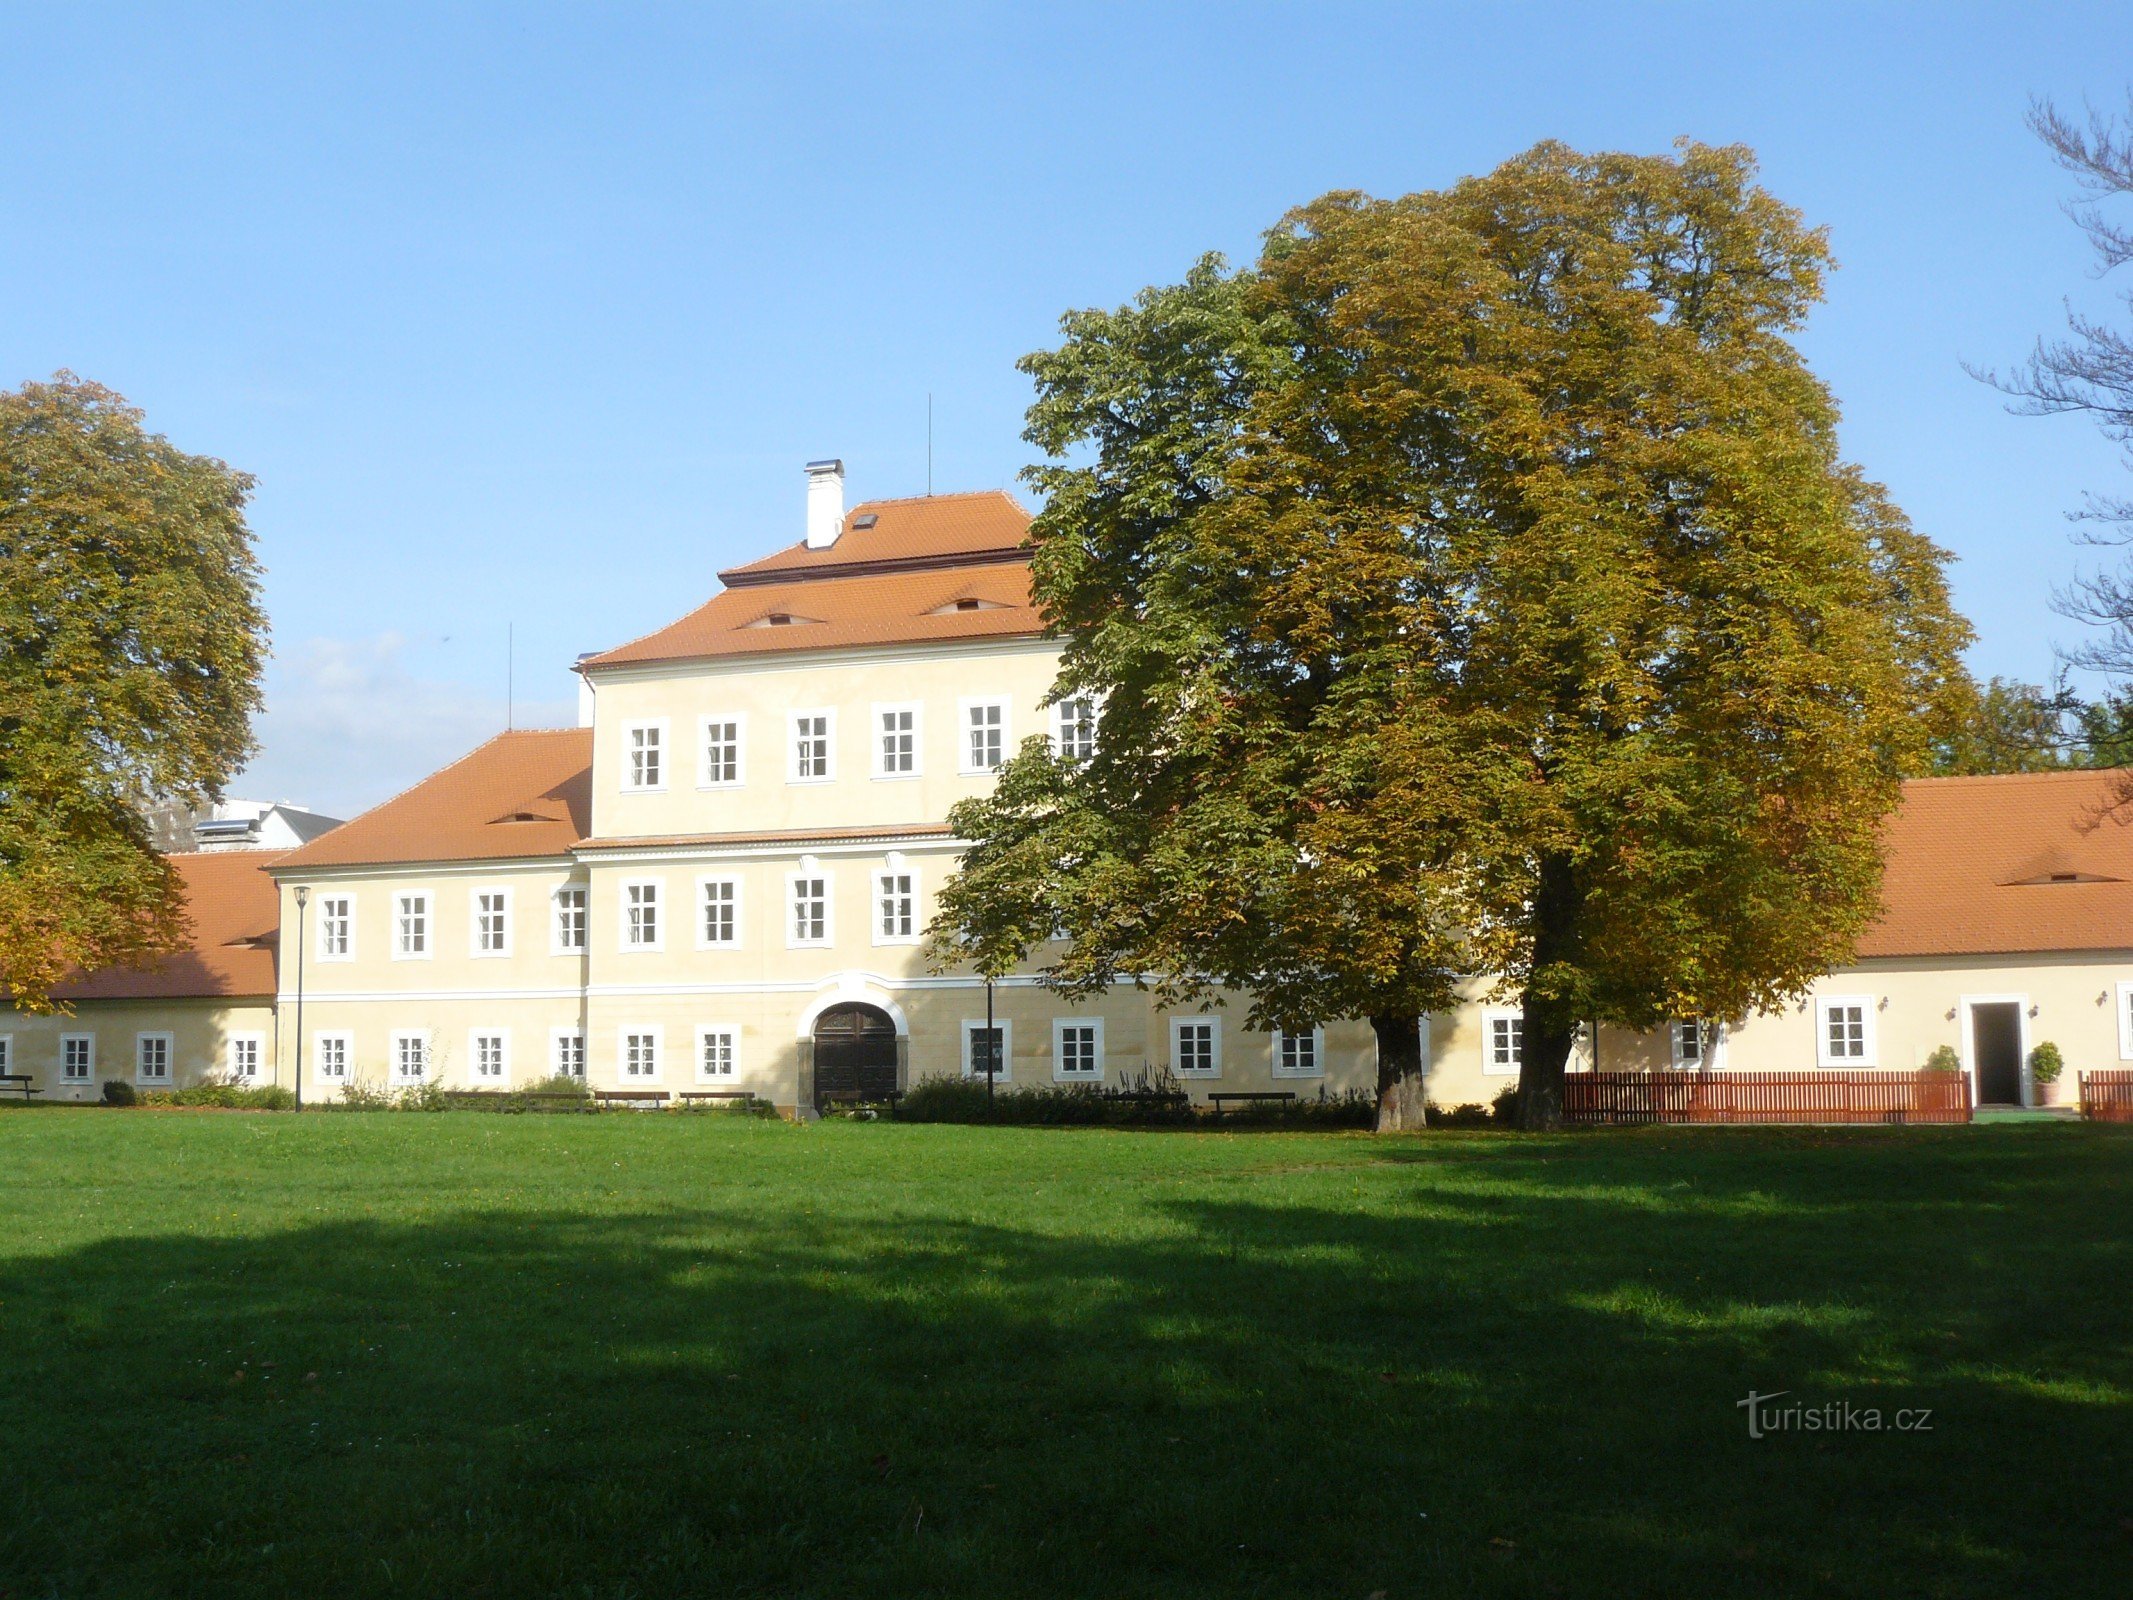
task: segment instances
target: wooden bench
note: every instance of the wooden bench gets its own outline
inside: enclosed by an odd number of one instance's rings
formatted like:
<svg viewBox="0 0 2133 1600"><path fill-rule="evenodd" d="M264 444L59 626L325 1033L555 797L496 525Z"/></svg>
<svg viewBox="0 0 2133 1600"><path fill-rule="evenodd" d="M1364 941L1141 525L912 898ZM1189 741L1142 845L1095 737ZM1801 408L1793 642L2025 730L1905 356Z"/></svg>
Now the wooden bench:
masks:
<svg viewBox="0 0 2133 1600"><path fill-rule="evenodd" d="M758 1097L750 1090L696 1090L679 1092L678 1099L684 1103L705 1102L725 1102L754 1103Z"/></svg>
<svg viewBox="0 0 2133 1600"><path fill-rule="evenodd" d="M1218 1115L1224 1114L1233 1106L1249 1106L1261 1103L1286 1103L1296 1101L1296 1093L1289 1091L1262 1091L1258 1092L1230 1092L1209 1094L1208 1099Z"/></svg>
<svg viewBox="0 0 2133 1600"><path fill-rule="evenodd" d="M11 1085L19 1087L26 1103L33 1094L45 1092L40 1088L33 1088L31 1078L28 1074L0 1073L0 1086Z"/></svg>
<svg viewBox="0 0 2133 1600"><path fill-rule="evenodd" d="M664 1090L595 1089L591 1091L591 1099L600 1106L664 1106L672 1096Z"/></svg>
<svg viewBox="0 0 2133 1600"><path fill-rule="evenodd" d="M476 1105L491 1104L510 1099L537 1102L551 1102L584 1103L588 1096L566 1091L516 1091L505 1089L490 1090L446 1090L443 1097L448 1103Z"/></svg>

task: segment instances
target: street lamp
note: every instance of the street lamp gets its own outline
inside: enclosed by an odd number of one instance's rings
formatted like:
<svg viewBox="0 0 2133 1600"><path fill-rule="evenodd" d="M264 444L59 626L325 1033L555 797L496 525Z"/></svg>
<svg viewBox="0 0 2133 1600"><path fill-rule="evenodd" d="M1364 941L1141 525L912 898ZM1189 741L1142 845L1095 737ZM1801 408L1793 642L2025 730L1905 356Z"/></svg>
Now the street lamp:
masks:
<svg viewBox="0 0 2133 1600"><path fill-rule="evenodd" d="M295 1096L295 1108L299 1113L302 1108L302 1068L304 1043L303 1022L305 939L305 912L308 900L308 886L298 886L295 890L295 899L298 911L298 955L296 1001L294 1078Z"/></svg>
<svg viewBox="0 0 2133 1600"><path fill-rule="evenodd" d="M994 1087L999 1055L999 1040L994 1017L994 977L988 973L985 978L986 1000L986 1074L988 1109L988 1120L992 1119L994 1108Z"/></svg>

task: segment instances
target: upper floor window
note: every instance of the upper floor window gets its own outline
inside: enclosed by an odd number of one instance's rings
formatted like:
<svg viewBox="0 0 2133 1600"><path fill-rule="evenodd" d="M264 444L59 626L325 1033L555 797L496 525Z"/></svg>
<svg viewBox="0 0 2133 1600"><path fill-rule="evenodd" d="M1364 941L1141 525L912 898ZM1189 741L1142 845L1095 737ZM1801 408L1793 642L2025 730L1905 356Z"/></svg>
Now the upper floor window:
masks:
<svg viewBox="0 0 2133 1600"><path fill-rule="evenodd" d="M352 897L345 895L328 895L319 900L318 953L321 960L343 960L352 957Z"/></svg>
<svg viewBox="0 0 2133 1600"><path fill-rule="evenodd" d="M567 885L557 889L553 895L554 929L553 949L558 953L584 952L588 944L588 891L584 885Z"/></svg>
<svg viewBox="0 0 2133 1600"><path fill-rule="evenodd" d="M739 880L730 878L707 878L700 881L701 920L699 930L699 943L705 946L732 946L738 944Z"/></svg>
<svg viewBox="0 0 2133 1600"><path fill-rule="evenodd" d="M915 876L907 871L885 871L876 876L877 902L876 942L902 942L915 940Z"/></svg>
<svg viewBox="0 0 2133 1600"><path fill-rule="evenodd" d="M875 776L885 778L916 776L918 772L919 708L915 705L876 705L876 749Z"/></svg>
<svg viewBox="0 0 2133 1600"><path fill-rule="evenodd" d="M1079 763L1088 761L1094 755L1096 735L1096 705L1093 697L1079 696L1060 701L1055 706L1055 741L1058 755L1065 761Z"/></svg>
<svg viewBox="0 0 2133 1600"><path fill-rule="evenodd" d="M665 726L657 721L627 725L625 732L625 764L622 783L627 790L656 790L664 786L663 746Z"/></svg>
<svg viewBox="0 0 2133 1600"><path fill-rule="evenodd" d="M649 949L659 948L662 940L660 902L660 885L655 881L635 881L622 885L623 941L626 948Z"/></svg>
<svg viewBox="0 0 2133 1600"><path fill-rule="evenodd" d="M737 716L705 717L702 727L700 784L707 787L728 787L742 783L742 722Z"/></svg>
<svg viewBox="0 0 2133 1600"><path fill-rule="evenodd" d="M795 874L790 880L790 902L789 943L793 945L818 945L829 941L829 903L826 877L818 874Z"/></svg>
<svg viewBox="0 0 2133 1600"><path fill-rule="evenodd" d="M964 769L965 774L992 772L1003 763L1006 737L1006 702L1001 699L963 701L964 731Z"/></svg>
<svg viewBox="0 0 2133 1600"><path fill-rule="evenodd" d="M797 782L826 781L832 777L831 743L832 713L825 711L794 713L791 720L790 780Z"/></svg>
<svg viewBox="0 0 2133 1600"><path fill-rule="evenodd" d="M471 895L474 933L473 953L480 956L504 956L509 954L509 890L476 890Z"/></svg>
<svg viewBox="0 0 2133 1600"><path fill-rule="evenodd" d="M395 958L427 958L430 953L429 935L430 903L427 893L405 893L397 896L395 902Z"/></svg>

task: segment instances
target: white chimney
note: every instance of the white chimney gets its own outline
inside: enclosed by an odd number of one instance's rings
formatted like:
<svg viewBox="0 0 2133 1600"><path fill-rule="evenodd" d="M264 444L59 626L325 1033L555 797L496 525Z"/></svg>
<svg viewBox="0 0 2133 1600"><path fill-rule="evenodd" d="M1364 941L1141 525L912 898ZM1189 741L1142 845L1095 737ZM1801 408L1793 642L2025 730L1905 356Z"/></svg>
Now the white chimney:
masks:
<svg viewBox="0 0 2133 1600"><path fill-rule="evenodd" d="M841 533L844 515L844 468L840 459L807 462L806 547L818 550L832 548Z"/></svg>

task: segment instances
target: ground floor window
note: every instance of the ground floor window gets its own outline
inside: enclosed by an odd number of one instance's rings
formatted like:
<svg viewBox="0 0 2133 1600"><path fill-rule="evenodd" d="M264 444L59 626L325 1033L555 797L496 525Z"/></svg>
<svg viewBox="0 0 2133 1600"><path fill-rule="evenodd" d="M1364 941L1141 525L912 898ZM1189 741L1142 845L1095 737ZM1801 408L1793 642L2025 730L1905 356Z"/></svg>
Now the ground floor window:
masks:
<svg viewBox="0 0 2133 1600"><path fill-rule="evenodd" d="M69 1082L86 1082L92 1077L94 1068L94 1036L86 1034L67 1034L61 1036L61 1071L63 1080Z"/></svg>
<svg viewBox="0 0 2133 1600"><path fill-rule="evenodd" d="M1522 1066L1523 1018L1521 1013L1499 1012L1485 1015L1484 1071L1494 1074L1516 1074Z"/></svg>
<svg viewBox="0 0 2133 1600"><path fill-rule="evenodd" d="M1707 1061L1707 1046L1710 1030L1708 1025L1697 1019L1677 1019L1670 1024L1672 1066L1679 1069L1692 1070L1704 1067Z"/></svg>
<svg viewBox="0 0 2133 1600"><path fill-rule="evenodd" d="M257 1080L262 1069L263 1042L261 1036L254 1034L238 1034L229 1039L229 1068L233 1078L243 1081Z"/></svg>
<svg viewBox="0 0 2133 1600"><path fill-rule="evenodd" d="M502 1084L507 1075L507 1037L501 1030L482 1030L472 1034L472 1062L474 1077L477 1082L492 1085Z"/></svg>
<svg viewBox="0 0 2133 1600"><path fill-rule="evenodd" d="M1829 997L1817 1001L1819 1064L1826 1067L1864 1066L1873 1064L1872 1002L1866 997Z"/></svg>
<svg viewBox="0 0 2133 1600"><path fill-rule="evenodd" d="M737 1029L723 1026L707 1027L698 1030L698 1076L707 1081L728 1080L735 1076L737 1065Z"/></svg>
<svg viewBox="0 0 2133 1600"><path fill-rule="evenodd" d="M315 1040L315 1068L321 1079L344 1080L348 1077L351 1049L350 1036L344 1033L321 1033Z"/></svg>
<svg viewBox="0 0 2133 1600"><path fill-rule="evenodd" d="M1177 1018L1172 1020L1173 1069L1178 1076L1213 1077L1220 1075L1220 1042L1219 1025L1214 1018Z"/></svg>
<svg viewBox="0 0 2133 1600"><path fill-rule="evenodd" d="M0 1074L10 1074L14 1072L13 1036L9 1035L0 1035Z"/></svg>
<svg viewBox="0 0 2133 1600"><path fill-rule="evenodd" d="M552 1037L552 1070L556 1075L582 1079L585 1075L585 1042L583 1032L577 1029L557 1030Z"/></svg>
<svg viewBox="0 0 2133 1600"><path fill-rule="evenodd" d="M658 1074L659 1039L657 1030L649 1028L626 1029L622 1036L622 1069L624 1078L640 1080L655 1078Z"/></svg>
<svg viewBox="0 0 2133 1600"><path fill-rule="evenodd" d="M1102 1025L1098 1019L1062 1020L1055 1023L1055 1074L1059 1079L1091 1081L1100 1079L1103 1071L1102 1048Z"/></svg>
<svg viewBox="0 0 2133 1600"><path fill-rule="evenodd" d="M1323 1044L1322 1031L1315 1028L1306 1032L1277 1031L1273 1040L1273 1072L1275 1077L1296 1078L1316 1078L1322 1076Z"/></svg>
<svg viewBox="0 0 2133 1600"><path fill-rule="evenodd" d="M1005 1019L996 1019L990 1027L982 1020L965 1020L963 1024L963 1069L966 1076L983 1079L990 1076L995 1083L1009 1081L1011 1059L1010 1034L1011 1026Z"/></svg>
<svg viewBox="0 0 2133 1600"><path fill-rule="evenodd" d="M429 1055L429 1040L425 1033L402 1031L394 1034L392 1044L393 1075L396 1082L410 1084L421 1082L426 1077Z"/></svg>
<svg viewBox="0 0 2133 1600"><path fill-rule="evenodd" d="M169 1083L171 1075L172 1040L169 1034L156 1033L137 1035L137 1076L144 1083Z"/></svg>

